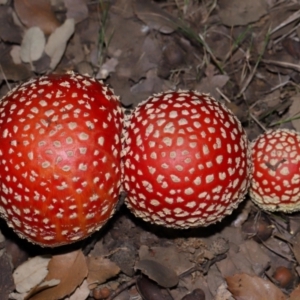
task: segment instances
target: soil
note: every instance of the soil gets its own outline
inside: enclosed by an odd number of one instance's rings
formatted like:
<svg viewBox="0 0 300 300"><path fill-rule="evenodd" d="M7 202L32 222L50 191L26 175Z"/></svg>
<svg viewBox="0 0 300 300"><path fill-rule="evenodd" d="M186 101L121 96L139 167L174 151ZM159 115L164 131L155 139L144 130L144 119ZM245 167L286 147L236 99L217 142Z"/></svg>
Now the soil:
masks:
<svg viewBox="0 0 300 300"><path fill-rule="evenodd" d="M7 92L20 83L43 74L73 71L92 76L109 84L120 97L124 109L130 110L153 94L171 90L196 90L209 94L232 110L242 124L250 141L268 129L284 128L300 130L300 95L299 91L300 69L299 65L300 53L300 5L298 1L262 0L98 0L14 0L1 0L0 8L0 96L4 96ZM54 299L164 300L177 300L288 299L293 300L300 299L299 275L300 271L300 214L265 213L247 198L234 212L216 225L188 230L173 230L147 223L133 216L124 204L120 204L116 213L102 229L84 241L67 246L52 249L39 247L17 237L4 221L0 220L0 299Z"/></svg>

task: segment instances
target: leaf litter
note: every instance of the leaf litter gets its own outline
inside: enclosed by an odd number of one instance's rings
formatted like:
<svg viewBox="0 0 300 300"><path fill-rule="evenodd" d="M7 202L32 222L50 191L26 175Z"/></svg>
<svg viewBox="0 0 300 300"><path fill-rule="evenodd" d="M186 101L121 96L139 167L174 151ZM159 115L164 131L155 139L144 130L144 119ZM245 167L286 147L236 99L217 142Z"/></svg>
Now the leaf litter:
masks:
<svg viewBox="0 0 300 300"><path fill-rule="evenodd" d="M152 94L172 89L194 89L209 93L232 109L241 121L251 140L268 128L293 128L299 131L300 109L299 87L300 75L299 61L300 55L299 37L300 5L297 1L266 0L262 1L196 0L168 0L154 1L132 0L97 1L83 0L2 1L0 3L0 94L4 95L11 88L24 80L50 72L63 73L68 70L75 70L104 80L113 87L126 107L133 107ZM38 248L18 239L1 221L0 227L3 237L0 241L0 294L3 299L110 299L130 299L142 297L147 300L155 299L186 300L205 294L205 300L258 299L300 299L299 215L262 214L261 210L246 199L245 203L221 224L182 232L159 228L134 219L123 206L110 221L107 227L81 244L55 250ZM284 267L294 276L289 287L282 287L274 274Z"/></svg>

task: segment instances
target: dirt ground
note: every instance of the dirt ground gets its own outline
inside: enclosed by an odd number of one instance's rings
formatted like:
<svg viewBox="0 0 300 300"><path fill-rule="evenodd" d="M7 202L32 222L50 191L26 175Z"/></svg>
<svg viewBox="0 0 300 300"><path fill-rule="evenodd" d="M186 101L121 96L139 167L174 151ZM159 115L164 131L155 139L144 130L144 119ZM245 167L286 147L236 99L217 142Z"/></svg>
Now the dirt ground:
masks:
<svg viewBox="0 0 300 300"><path fill-rule="evenodd" d="M70 70L92 76L109 84L120 97L124 108L131 109L152 94L170 90L187 89L208 93L231 109L241 122L250 141L269 128L288 128L300 131L300 65L300 2L296 0L126 0L0 0L0 96L4 96L10 89L24 81L50 72L63 73ZM6 225L4 221L0 221L0 299L53 300L57 299L164 300L225 300L300 299L300 214L265 213L247 198L234 213L219 223L208 227L188 230L171 230L148 224L134 217L123 204L105 227L83 242L55 249L40 248L18 238ZM49 272L51 280L44 280Z"/></svg>

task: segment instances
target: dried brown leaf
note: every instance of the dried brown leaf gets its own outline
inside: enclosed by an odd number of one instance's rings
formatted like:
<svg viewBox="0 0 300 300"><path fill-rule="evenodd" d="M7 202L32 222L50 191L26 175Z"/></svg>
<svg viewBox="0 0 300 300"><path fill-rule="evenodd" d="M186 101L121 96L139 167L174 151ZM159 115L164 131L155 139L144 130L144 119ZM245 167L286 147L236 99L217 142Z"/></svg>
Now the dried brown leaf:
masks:
<svg viewBox="0 0 300 300"><path fill-rule="evenodd" d="M26 31L23 38L21 46L21 51L20 53L22 61L26 63L31 63L40 59L43 53L46 42L44 34L42 30L38 27L32 27Z"/></svg>
<svg viewBox="0 0 300 300"><path fill-rule="evenodd" d="M7 254L3 254L0 258L0 287L1 297L3 297L3 299L7 299L9 294L13 291L14 287L14 283L12 275L11 276L12 271L12 267L9 256Z"/></svg>
<svg viewBox="0 0 300 300"><path fill-rule="evenodd" d="M16 286L16 290L20 293L24 293L29 291L38 284L45 278L48 273L48 269L47 269L50 259L49 257L36 256L28 260L21 265L15 270L13 274L14 280Z"/></svg>
<svg viewBox="0 0 300 300"><path fill-rule="evenodd" d="M67 13L66 17L69 19L71 19L71 18L75 19L75 23L78 23L84 20L88 17L88 9L87 4L85 0L64 0L64 3L67 9Z"/></svg>
<svg viewBox="0 0 300 300"><path fill-rule="evenodd" d="M72 295L68 298L65 300L76 300L87 299L90 293L90 290L88 286L87 280L84 280L80 286L76 289Z"/></svg>
<svg viewBox="0 0 300 300"><path fill-rule="evenodd" d="M54 300L64 298L64 297L73 293L76 288L81 285L81 284L88 274L88 271L85 257L82 252L83 251L78 250L64 254L53 256L48 266L49 272L44 281L50 281L54 279L61 281L57 286L51 287L42 291L30 298L32 300Z"/></svg>
<svg viewBox="0 0 300 300"><path fill-rule="evenodd" d="M28 28L36 26L41 28L40 29L47 35L52 33L60 24L56 18L51 8L51 4L50 0L38 0L40 1L32 0L14 0L14 6L16 11L22 23Z"/></svg>
<svg viewBox="0 0 300 300"><path fill-rule="evenodd" d="M300 263L300 246L299 248L300 244L300 232L298 232L294 237L293 235L292 242L292 247L293 245L292 250L294 255L298 263Z"/></svg>
<svg viewBox="0 0 300 300"><path fill-rule="evenodd" d="M299 60L300 58L300 42L293 40L289 38L288 38L284 40L283 39L282 44L283 48L294 58Z"/></svg>
<svg viewBox="0 0 300 300"><path fill-rule="evenodd" d="M178 28L177 21L174 17L163 10L156 4L152 2L145 0L141 1L139 0L134 1L134 10L138 18L141 20L151 28L159 31L166 34L169 34L173 32Z"/></svg>
<svg viewBox="0 0 300 300"><path fill-rule="evenodd" d="M290 295L290 296L289 300L299 300L300 298L300 285L298 285L293 291Z"/></svg>
<svg viewBox="0 0 300 300"><path fill-rule="evenodd" d="M17 44L21 42L22 37L21 36L21 28L16 25L13 21L12 11L13 13L13 11L11 7L5 6L4 7L0 7L0 38L4 41Z"/></svg>
<svg viewBox="0 0 300 300"><path fill-rule="evenodd" d="M72 35L74 33L75 27L75 23L74 19L66 19L64 23L53 32L50 36L45 47L45 53L51 58L50 69L55 69L57 65L60 61L65 51L67 43L69 39Z"/></svg>
<svg viewBox="0 0 300 300"><path fill-rule="evenodd" d="M11 53L12 47L3 44L1 45L0 46L0 63L1 67L0 72L0 80L4 79L16 81L20 81L28 79L32 74L27 65L21 64L15 64L12 58Z"/></svg>
<svg viewBox="0 0 300 300"><path fill-rule="evenodd" d="M144 276L137 278L137 284L136 282L137 289L142 297L142 299L151 300L163 299L165 298L163 293L162 292L160 287L151 280L150 280Z"/></svg>
<svg viewBox="0 0 300 300"><path fill-rule="evenodd" d="M236 300L260 300L264 299L281 300L285 300L286 298L279 288L278 288L271 282L261 278L257 276L252 276L245 273L241 273L230 277L227 277L226 280L229 290L233 295Z"/></svg>
<svg viewBox="0 0 300 300"><path fill-rule="evenodd" d="M145 260L141 260L136 264L135 268L139 270L144 274L146 275L152 280L156 282L161 286L167 288L173 287L177 285L179 280L179 279L175 271L172 269L163 265L156 261L147 259L143 259Z"/></svg>
<svg viewBox="0 0 300 300"><path fill-rule="evenodd" d="M87 258L87 264L89 272L87 280L88 284L91 289L91 285L96 284L101 284L105 282L107 280L117 275L120 271L120 269L115 263L108 259L103 257L94 257L92 256Z"/></svg>
<svg viewBox="0 0 300 300"><path fill-rule="evenodd" d="M247 25L254 22L258 20L267 13L267 5L266 1L256 0L249 1L231 0L222 0L218 1L219 8L220 6L219 12L219 16L224 25L228 26Z"/></svg>

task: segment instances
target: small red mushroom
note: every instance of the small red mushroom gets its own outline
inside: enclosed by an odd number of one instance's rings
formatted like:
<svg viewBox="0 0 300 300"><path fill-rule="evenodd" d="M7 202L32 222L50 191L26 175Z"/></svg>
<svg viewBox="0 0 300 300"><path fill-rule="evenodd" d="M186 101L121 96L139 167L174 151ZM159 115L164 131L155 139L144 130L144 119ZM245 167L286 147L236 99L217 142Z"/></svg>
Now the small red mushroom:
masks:
<svg viewBox="0 0 300 300"><path fill-rule="evenodd" d="M147 221L175 228L186 228L200 226L206 226L221 220L225 215L229 215L243 199L248 189L251 165L247 137L239 121L226 107L208 95L193 91L172 91L153 96L137 106L130 118L124 134L125 138L123 177L124 187L128 194L125 203L135 215Z"/></svg>
<svg viewBox="0 0 300 300"><path fill-rule="evenodd" d="M300 210L300 134L295 131L284 129L277 129L268 131L261 135L251 143L253 169L251 177L251 183L249 191L250 196L254 203L255 203L263 209L267 211L281 211L289 213Z"/></svg>
<svg viewBox="0 0 300 300"><path fill-rule="evenodd" d="M119 100L107 86L90 77L69 73L62 75L49 75L34 79L20 85L6 95L0 103L0 214L15 231L20 236L40 245L53 247L77 241L86 237L102 226L112 216L119 195L121 176L120 164L121 148L122 113Z"/></svg>

